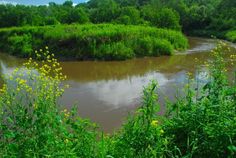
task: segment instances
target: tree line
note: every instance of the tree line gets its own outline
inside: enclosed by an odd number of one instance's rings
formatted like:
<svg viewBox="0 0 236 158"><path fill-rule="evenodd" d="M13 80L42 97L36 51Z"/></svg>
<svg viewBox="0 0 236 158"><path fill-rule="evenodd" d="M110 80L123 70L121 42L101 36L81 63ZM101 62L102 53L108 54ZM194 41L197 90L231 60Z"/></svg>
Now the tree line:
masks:
<svg viewBox="0 0 236 158"><path fill-rule="evenodd" d="M0 5L0 27L23 26L27 25L34 26L39 26L61 24L66 24L77 23L81 24L86 23L115 23L131 25L150 25L158 27L179 30L182 28L185 31L200 29L207 29L223 31L234 28L236 25L235 15L236 15L236 0L90 0L90 1L73 6L73 1L66 1L62 4L57 4L51 1L48 5L36 6L14 5Z"/></svg>

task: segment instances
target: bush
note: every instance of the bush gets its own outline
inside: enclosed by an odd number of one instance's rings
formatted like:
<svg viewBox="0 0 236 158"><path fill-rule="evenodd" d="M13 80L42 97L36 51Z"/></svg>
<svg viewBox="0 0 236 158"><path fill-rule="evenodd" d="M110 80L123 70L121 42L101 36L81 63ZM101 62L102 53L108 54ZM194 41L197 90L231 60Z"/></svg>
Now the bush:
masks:
<svg viewBox="0 0 236 158"><path fill-rule="evenodd" d="M234 42L236 42L236 31L229 31L226 35L227 40Z"/></svg>
<svg viewBox="0 0 236 158"><path fill-rule="evenodd" d="M20 36L16 34L14 35L9 37L8 40L10 47L10 52L15 55L19 53L20 53L19 56L26 57L30 56L32 52L32 36L29 34L24 34L21 36Z"/></svg>

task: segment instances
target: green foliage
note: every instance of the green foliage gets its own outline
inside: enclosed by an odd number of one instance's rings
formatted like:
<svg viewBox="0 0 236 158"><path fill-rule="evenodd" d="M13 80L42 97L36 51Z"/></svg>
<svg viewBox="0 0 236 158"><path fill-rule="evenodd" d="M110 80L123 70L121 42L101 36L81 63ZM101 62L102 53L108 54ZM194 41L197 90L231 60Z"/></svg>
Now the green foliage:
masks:
<svg viewBox="0 0 236 158"><path fill-rule="evenodd" d="M0 30L0 43L4 43L4 45L0 45L0 48L6 52L12 52L16 55L23 56L30 56L30 52L22 48L24 47L38 49L46 45L50 45L51 48L57 52L55 55L62 57L76 58L82 60L90 59L111 60L120 60L129 59L138 56L148 56L169 55L173 53L173 49L181 50L182 49L186 49L188 45L187 39L180 32L163 29L158 29L153 27L135 26L116 25L108 24L102 24L96 25L88 24L86 25L62 25L42 27L27 27L3 29ZM146 41L146 48L139 51L140 46L139 45L142 41ZM13 40L7 40L10 39L15 39L15 34L17 34L17 39L21 38L21 43L14 43Z"/></svg>
<svg viewBox="0 0 236 158"><path fill-rule="evenodd" d="M157 85L155 82L151 82L143 91L143 103L141 107L135 112L135 115L129 117L127 123L123 125L121 131L116 134L113 139L113 143L111 147L112 149L110 154L119 157L162 157L166 148L167 143L167 139L163 138L163 131L159 125L158 119L156 114L159 110L159 106L157 103Z"/></svg>
<svg viewBox="0 0 236 158"><path fill-rule="evenodd" d="M116 59L117 60L121 60L130 59L134 57L135 55L132 49L128 47L122 42L116 42L118 43L105 44L101 45L95 53L95 58L97 59L108 60L112 60Z"/></svg>
<svg viewBox="0 0 236 158"><path fill-rule="evenodd" d="M139 56L155 56L166 55L170 55L172 54L174 49L170 42L164 39L158 39L151 37L145 37L147 38L139 39L137 40L135 44L136 45L135 48L136 48L135 53Z"/></svg>
<svg viewBox="0 0 236 158"><path fill-rule="evenodd" d="M172 150L172 154L181 157L234 157L236 153L233 149L236 143L235 116L235 109L236 101L235 94L236 92L235 85L230 85L226 77L226 69L224 63L223 52L225 52L225 45L220 44L212 53L214 60L207 66L210 72L208 82L200 91L201 92L200 96L191 88L192 84L188 84L187 94L185 98L179 98L179 101L175 105L175 110L171 114L176 116L170 118L164 126L165 134L172 137L172 143L170 143L168 148Z"/></svg>
<svg viewBox="0 0 236 158"><path fill-rule="evenodd" d="M167 8L162 8L160 9L150 5L147 5L142 7L142 16L144 19L145 20L150 22L151 24L151 25L155 26L159 28L166 28L176 30L181 30L181 28L179 24L180 18L177 12L171 9Z"/></svg>
<svg viewBox="0 0 236 158"><path fill-rule="evenodd" d="M229 41L236 42L236 31L229 31L226 35L226 37Z"/></svg>
<svg viewBox="0 0 236 158"><path fill-rule="evenodd" d="M60 5L53 3L49 3L49 5L47 6L33 6L15 5L17 6L11 5L6 5L0 4L0 27L24 26L30 25L33 26L51 25L61 23L65 23L69 24L72 23L86 23L90 21L89 19L89 15L85 8L83 7L79 7L75 6L74 8L72 1L66 1L64 4Z"/></svg>
<svg viewBox="0 0 236 158"><path fill-rule="evenodd" d="M25 34L21 36L19 36L15 34L14 35L8 38L8 40L10 47L10 52L15 55L20 52L23 52L20 55L24 56L22 57L26 57L30 55L31 55L32 51L33 51L32 48L32 36L29 34Z"/></svg>
<svg viewBox="0 0 236 158"><path fill-rule="evenodd" d="M117 21L116 19L117 23L129 25L135 25L140 24L142 20L141 19L139 10L134 7L125 7L121 9L121 11L120 15L117 19Z"/></svg>
<svg viewBox="0 0 236 158"><path fill-rule="evenodd" d="M97 1L89 2L95 7L91 9L90 14L91 21L94 23L99 23L110 22L115 19L117 18L118 14L118 4L113 0L101 0Z"/></svg>
<svg viewBox="0 0 236 158"><path fill-rule="evenodd" d="M95 150L94 146L97 136L95 131L96 126L88 121L80 119L77 115L77 110L75 109L69 112L68 110L60 110L60 107L56 104L57 98L61 96L64 90L60 85L65 78L61 73L60 64L48 52L47 47L44 53L42 50L36 54L38 60L43 59L47 59L41 67L31 59L26 63L24 64L24 68L17 69L11 74L4 76L5 82L6 83L1 91L0 100L0 157L82 157L95 157Z"/></svg>
<svg viewBox="0 0 236 158"><path fill-rule="evenodd" d="M160 28L164 28L176 30L182 30L186 33L193 35L198 35L211 37L213 35L219 38L229 39L225 36L225 32L235 29L236 23L235 17L236 11L236 5L235 0L167 0L93 0L89 0L89 1L73 6L73 1L67 1L63 4L49 3L49 5L40 6L8 5L0 5L0 27L25 26L39 26L61 24L66 24L77 23L82 24L91 22L94 23L116 23L128 25L151 25Z"/></svg>

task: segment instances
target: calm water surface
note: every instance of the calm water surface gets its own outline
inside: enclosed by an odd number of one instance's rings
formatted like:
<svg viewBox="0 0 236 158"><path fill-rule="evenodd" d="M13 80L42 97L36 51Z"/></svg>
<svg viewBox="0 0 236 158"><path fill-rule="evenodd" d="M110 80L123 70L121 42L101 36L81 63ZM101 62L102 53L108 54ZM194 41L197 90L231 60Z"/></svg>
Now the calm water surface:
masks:
<svg viewBox="0 0 236 158"><path fill-rule="evenodd" d="M61 62L64 74L68 76L66 83L70 85L70 88L65 91L65 93L59 101L60 104L69 108L75 105L79 105L79 113L81 117L88 118L100 125L103 130L110 132L119 127L128 113L132 111L140 105L143 87L147 85L150 80L154 79L158 81L159 85L160 102L161 106L161 113L165 110L164 98L169 98L173 101L177 93L177 89L182 89L184 84L187 82L186 77L186 73L189 72L196 74L197 66L201 65L200 62L195 62L195 58L202 62L210 60L209 51L216 46L216 40L197 38L189 38L190 46L189 50L180 53L180 52L173 56L168 57L146 58L115 62L98 62L94 61L74 62ZM24 60L2 54L0 54L0 67L1 73L9 73L17 66L21 66ZM0 82L2 85L2 81L0 78Z"/></svg>

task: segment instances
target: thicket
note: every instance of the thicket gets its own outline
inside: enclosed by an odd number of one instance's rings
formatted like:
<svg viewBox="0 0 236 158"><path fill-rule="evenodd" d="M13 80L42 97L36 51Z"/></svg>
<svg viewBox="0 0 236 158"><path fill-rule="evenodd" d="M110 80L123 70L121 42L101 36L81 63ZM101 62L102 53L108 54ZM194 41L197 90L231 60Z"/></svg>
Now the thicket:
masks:
<svg viewBox="0 0 236 158"><path fill-rule="evenodd" d="M91 24L85 25L62 25L38 27L21 27L0 29L0 49L8 53L24 57L28 57L32 55L33 49L37 49L41 48L45 45L49 45L52 50L54 50L57 57L64 57L74 59L86 60L90 59L107 60L120 60L129 59L134 57L151 56L169 55L173 54L174 50L180 50L188 48L188 43L186 37L181 32L164 29L158 29L153 27L135 26L104 24L99 24L95 25Z"/></svg>
<svg viewBox="0 0 236 158"><path fill-rule="evenodd" d="M228 78L226 66L224 59L224 55L228 49L225 44L220 43L212 53L213 59L204 65L208 72L205 82L199 85L190 76L184 96L179 98L175 103L166 102L167 109L166 116L159 116L157 113L160 107L157 102L158 98L157 92L158 84L153 81L143 90L143 98L142 105L134 114L129 116L127 120L119 131L111 135L104 134L97 131L97 126L89 121L81 118L77 116L77 109L74 107L71 111L63 109L57 105L57 100L62 94L64 90L60 83L66 78L61 72L60 64L54 58L54 54L50 54L47 47L35 54L38 60L44 60L39 64L31 59L21 68L16 69L12 74L4 76L5 84L1 90L0 97L0 156L3 157L105 157L135 157L139 158L154 157L203 157L213 157L220 158L224 157L233 158L236 154L236 81L230 82ZM230 63L233 64L236 59L236 55L231 55ZM232 75L236 75L235 69Z"/></svg>

